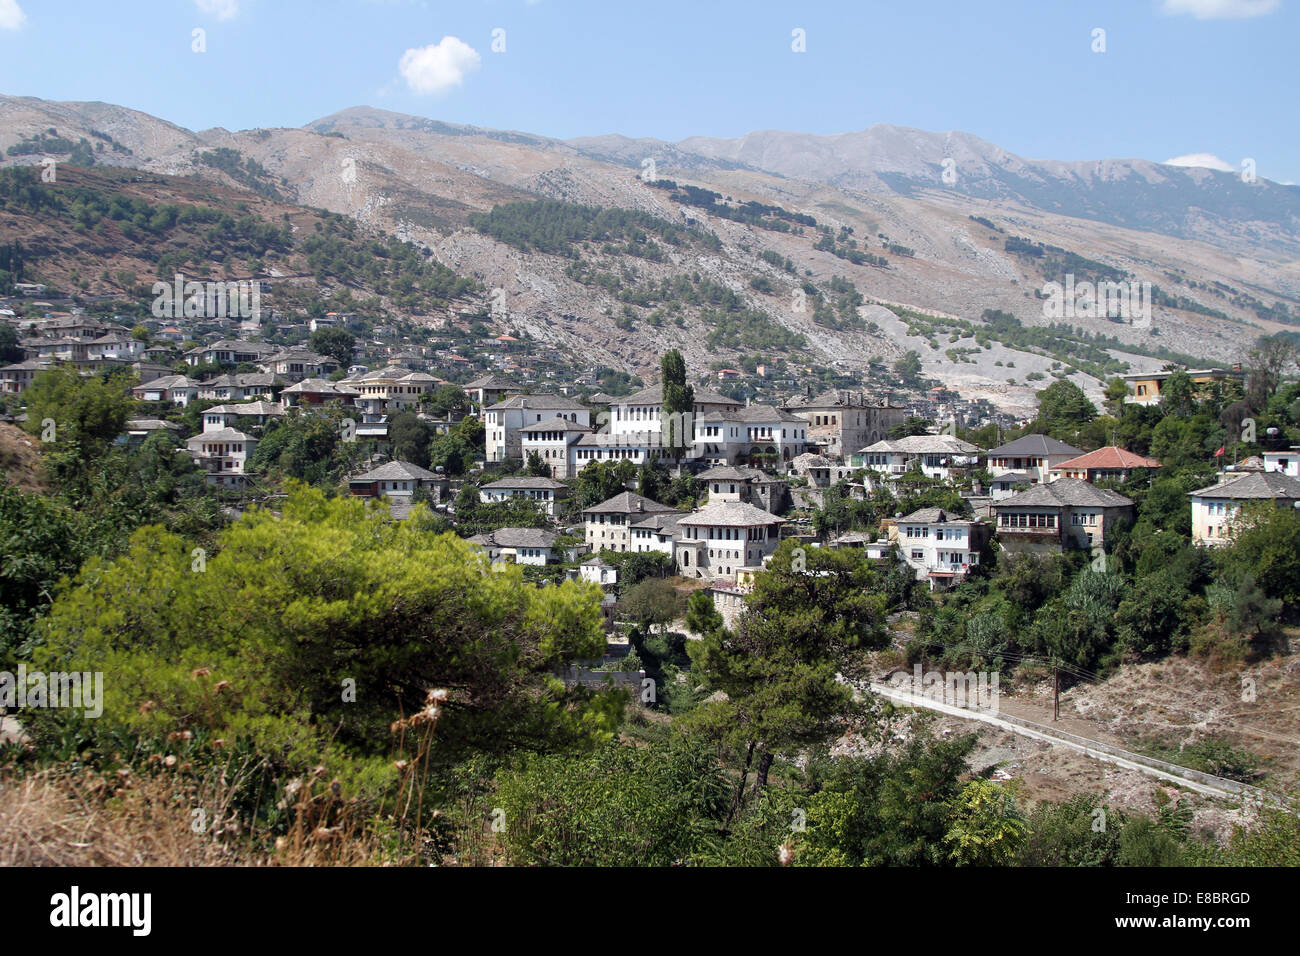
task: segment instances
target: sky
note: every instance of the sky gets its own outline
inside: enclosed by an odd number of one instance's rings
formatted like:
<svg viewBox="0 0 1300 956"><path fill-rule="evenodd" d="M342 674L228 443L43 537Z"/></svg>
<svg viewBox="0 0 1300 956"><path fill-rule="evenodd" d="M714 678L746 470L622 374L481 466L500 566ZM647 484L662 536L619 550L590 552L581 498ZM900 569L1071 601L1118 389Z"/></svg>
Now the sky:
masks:
<svg viewBox="0 0 1300 956"><path fill-rule="evenodd" d="M610 133L675 140L694 135L733 137L764 128L835 134L887 123L936 131L963 130L1030 159L1140 158L1237 169L1249 158L1261 178L1300 183L1300 78L1294 59L1300 32L1300 0L888 0L773 2L766 0L219 0L0 0L0 92L56 100L98 100L137 109L193 130L299 126L349 106L365 105L452 122L565 138Z"/></svg>

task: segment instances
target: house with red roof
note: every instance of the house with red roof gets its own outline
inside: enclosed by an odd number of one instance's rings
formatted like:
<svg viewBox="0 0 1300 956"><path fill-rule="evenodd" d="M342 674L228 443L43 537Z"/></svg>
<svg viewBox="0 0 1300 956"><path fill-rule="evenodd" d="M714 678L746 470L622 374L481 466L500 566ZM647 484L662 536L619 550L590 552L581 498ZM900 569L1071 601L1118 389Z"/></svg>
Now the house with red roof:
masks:
<svg viewBox="0 0 1300 956"><path fill-rule="evenodd" d="M1062 478L1075 478L1094 483L1099 480L1112 480L1127 481L1136 469L1156 470L1161 467L1161 462L1115 446L1107 446L1054 465L1050 472L1050 481Z"/></svg>

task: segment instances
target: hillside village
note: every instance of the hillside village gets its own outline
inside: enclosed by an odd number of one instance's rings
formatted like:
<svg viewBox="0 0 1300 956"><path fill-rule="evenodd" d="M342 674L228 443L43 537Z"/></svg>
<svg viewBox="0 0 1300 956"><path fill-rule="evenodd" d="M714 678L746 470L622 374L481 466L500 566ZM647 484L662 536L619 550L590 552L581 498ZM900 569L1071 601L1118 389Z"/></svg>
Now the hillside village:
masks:
<svg viewBox="0 0 1300 956"><path fill-rule="evenodd" d="M0 860L319 865L1091 866L1300 865L1300 710L1300 315L1293 294L1292 193L1143 161L1111 161L1173 191L1150 203L1138 184L1101 177L1075 189L1083 164L1007 166L1009 154L966 135L971 192L930 188L949 137L883 126L857 138L909 157L898 171L856 169L849 144L767 133L745 141L554 140L356 108L298 129L190 132L117 107L1 96L0 315L0 791L23 793L23 815L0 804ZM94 706L16 696L20 673L105 680ZM1122 285L1147 308L1081 308L1074 292ZM72 833L79 814L137 826L132 839ZM804 143L816 141L828 168L802 180ZM784 172L746 164L761 141ZM642 173L642 148L672 156ZM212 818L196 831L192 803Z"/></svg>
<svg viewBox="0 0 1300 956"><path fill-rule="evenodd" d="M346 331L357 317L337 312L303 320L301 344L286 346L252 338L214 338L239 326L221 315L150 322L133 328L75 313L45 312L20 297L0 302L25 358L0 369L0 390L18 401L45 370L60 369L127 382L134 406L118 441L138 445L156 434L190 458L207 485L225 491L233 513L276 492L256 454L264 438L291 423L315 417L330 421L355 448L353 471L340 476L339 489L383 502L398 521L421 501L456 530L458 505L472 501L530 517L527 526L473 526L466 539L494 562L514 563L599 584L612 600L625 589L617 567L630 554L656 559L655 573L707 591L728 623L735 622L749 584L786 539L811 548L858 549L871 561L900 562L931 590L953 588L998 552L1008 554L1105 553L1114 528L1133 525L1135 503L1122 493L1126 482L1150 483L1162 462L1115 445L1085 449L1034 431L987 449L957 436L1028 426L961 400L941 386L898 401L893 390L792 391L780 405L744 402L709 387L731 374L675 383L693 397L689 408L667 413L663 383L616 395L594 390L591 374L546 392L503 335L486 369L459 368L457 354L358 341ZM1284 508L1300 507L1300 446L1276 440L1258 455L1228 465L1186 496L1193 544L1214 547L1230 542L1234 517L1247 504L1263 501ZM1171 369L1125 376L1121 405L1159 408L1161 386L1177 373L1198 389L1242 391L1248 374L1240 369ZM882 496L892 502L912 500L924 506L843 527L813 520L835 497L866 505ZM439 465L393 425L402 417L426 438L477 433L479 443ZM351 353L337 357L312 351L313 333L338 329ZM644 494L659 478L672 495ZM627 641L619 636L609 654L627 653ZM606 610L610 632L620 634L612 608ZM22 296L45 294L44 287L25 287ZM584 481L586 469L602 472L600 480ZM373 369L359 362L373 356L382 363ZM593 501L592 487L613 493ZM400 456L414 446L418 463Z"/></svg>

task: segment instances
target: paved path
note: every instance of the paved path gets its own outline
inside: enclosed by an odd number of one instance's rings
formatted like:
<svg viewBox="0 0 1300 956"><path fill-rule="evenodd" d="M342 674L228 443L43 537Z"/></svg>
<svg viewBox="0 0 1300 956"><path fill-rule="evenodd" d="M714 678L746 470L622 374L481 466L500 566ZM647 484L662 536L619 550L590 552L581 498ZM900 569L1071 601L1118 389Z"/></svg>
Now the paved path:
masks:
<svg viewBox="0 0 1300 956"><path fill-rule="evenodd" d="M1021 736L1068 748L1099 760L1175 783L1199 793L1240 802L1246 799L1280 802L1276 795L1246 784L1194 771L1097 741L1090 741L1058 730L1050 726L991 712L951 705L884 684L873 682L869 685L870 692L902 706L923 708L963 719L984 722Z"/></svg>

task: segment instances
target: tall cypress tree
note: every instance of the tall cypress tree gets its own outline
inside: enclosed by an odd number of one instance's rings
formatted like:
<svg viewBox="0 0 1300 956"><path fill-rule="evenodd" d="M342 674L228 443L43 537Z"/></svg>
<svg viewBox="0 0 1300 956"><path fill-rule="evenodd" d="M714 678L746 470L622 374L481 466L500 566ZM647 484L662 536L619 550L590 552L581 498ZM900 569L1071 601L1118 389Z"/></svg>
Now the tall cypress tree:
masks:
<svg viewBox="0 0 1300 956"><path fill-rule="evenodd" d="M684 359L678 350L674 349L664 353L661 359L663 441L666 448L671 449L675 457L680 457L680 453L691 445L693 438L693 422L691 416L694 405L694 388L686 383L686 367Z"/></svg>

